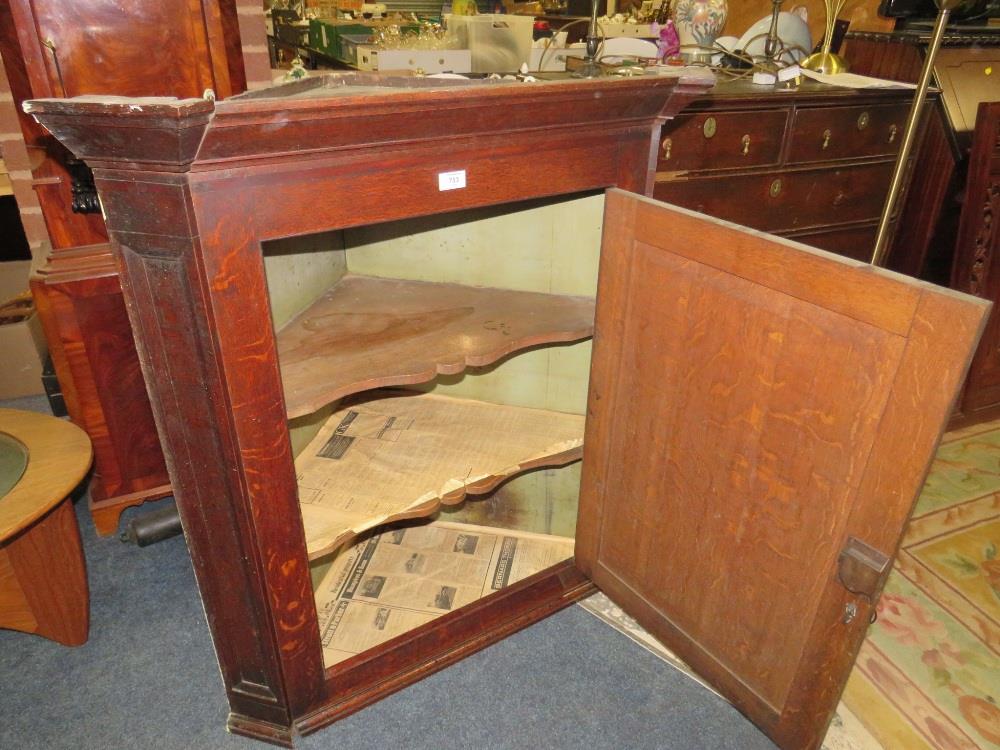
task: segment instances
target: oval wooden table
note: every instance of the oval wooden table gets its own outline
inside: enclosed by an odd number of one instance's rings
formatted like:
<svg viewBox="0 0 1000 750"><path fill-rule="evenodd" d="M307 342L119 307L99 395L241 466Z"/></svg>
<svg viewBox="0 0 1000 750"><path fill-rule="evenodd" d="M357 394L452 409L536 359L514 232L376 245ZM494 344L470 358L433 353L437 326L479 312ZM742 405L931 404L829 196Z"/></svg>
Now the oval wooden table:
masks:
<svg viewBox="0 0 1000 750"><path fill-rule="evenodd" d="M69 494L82 480L91 465L92 451L88 436L72 423L46 415L0 408L0 432L25 447L29 457L23 473L10 490L0 498L0 627L36 634L66 645L80 645L87 641L89 627L89 592L79 530Z"/></svg>

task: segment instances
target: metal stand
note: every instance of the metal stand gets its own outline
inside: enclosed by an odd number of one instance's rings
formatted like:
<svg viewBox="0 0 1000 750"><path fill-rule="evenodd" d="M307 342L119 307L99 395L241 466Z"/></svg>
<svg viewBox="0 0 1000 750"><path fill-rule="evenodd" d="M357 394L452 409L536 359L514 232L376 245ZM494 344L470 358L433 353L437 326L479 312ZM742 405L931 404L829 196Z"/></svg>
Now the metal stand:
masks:
<svg viewBox="0 0 1000 750"><path fill-rule="evenodd" d="M765 43L764 52L767 60L776 63L779 55L779 49L778 26L780 10L783 0L772 0L772 10L771 23Z"/></svg>
<svg viewBox="0 0 1000 750"><path fill-rule="evenodd" d="M872 265L883 266L887 258L890 222L901 190L904 174L919 124L935 60L951 12L962 0L936 0L939 11L925 58L923 67L908 116L903 136L891 180L888 194L880 219L871 261Z"/></svg>
<svg viewBox="0 0 1000 750"><path fill-rule="evenodd" d="M182 530L180 519L176 506L171 506L147 513L129 521L120 536L121 541L134 544L140 547L144 547L180 534Z"/></svg>
<svg viewBox="0 0 1000 750"><path fill-rule="evenodd" d="M598 35L597 24L598 0L591 0L591 12L586 40L586 53L583 66L572 74L576 78L593 78L600 77L604 74L596 59L601 40Z"/></svg>

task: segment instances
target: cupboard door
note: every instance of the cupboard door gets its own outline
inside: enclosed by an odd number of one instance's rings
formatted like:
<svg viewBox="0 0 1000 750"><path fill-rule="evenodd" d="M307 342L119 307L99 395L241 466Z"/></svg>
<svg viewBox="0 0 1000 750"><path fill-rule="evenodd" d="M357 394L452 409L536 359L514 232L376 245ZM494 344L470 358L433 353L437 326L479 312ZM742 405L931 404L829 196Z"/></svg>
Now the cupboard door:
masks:
<svg viewBox="0 0 1000 750"><path fill-rule="evenodd" d="M576 553L578 566L615 601L676 652L783 748L818 748L864 635L910 510L920 488L989 307L983 301L614 189L607 197Z"/></svg>

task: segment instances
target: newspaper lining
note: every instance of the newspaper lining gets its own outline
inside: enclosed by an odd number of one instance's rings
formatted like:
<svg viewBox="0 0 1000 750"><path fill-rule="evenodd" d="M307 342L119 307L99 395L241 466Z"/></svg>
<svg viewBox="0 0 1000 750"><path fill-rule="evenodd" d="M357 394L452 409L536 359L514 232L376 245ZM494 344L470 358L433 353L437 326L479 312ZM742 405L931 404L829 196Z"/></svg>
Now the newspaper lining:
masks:
<svg viewBox="0 0 1000 750"><path fill-rule="evenodd" d="M341 552L316 589L316 601L325 666L331 666L573 556L574 539L456 523L436 522L419 526L387 530Z"/></svg>
<svg viewBox="0 0 1000 750"><path fill-rule="evenodd" d="M434 513L441 503L458 502L469 492L489 491L505 478L535 466L564 464L579 459L582 448L584 416L424 394L389 397L342 408L332 415L296 461L299 496L310 558L331 552L357 534L388 521Z"/></svg>

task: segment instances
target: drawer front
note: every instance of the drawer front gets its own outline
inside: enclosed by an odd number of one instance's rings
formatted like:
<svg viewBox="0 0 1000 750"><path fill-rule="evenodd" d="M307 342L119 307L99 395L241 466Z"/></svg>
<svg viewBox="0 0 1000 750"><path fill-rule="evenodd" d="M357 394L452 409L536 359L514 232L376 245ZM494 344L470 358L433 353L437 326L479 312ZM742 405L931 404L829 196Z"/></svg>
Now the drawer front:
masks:
<svg viewBox="0 0 1000 750"><path fill-rule="evenodd" d="M799 242L860 261L869 262L874 248L874 244L877 231L877 224L864 224L859 226L841 227L797 234L789 238Z"/></svg>
<svg viewBox="0 0 1000 750"><path fill-rule="evenodd" d="M656 182L653 195L658 199L753 228L771 232L788 231L810 227L876 220L880 216L893 166L891 162L790 171L776 171L762 174L695 178Z"/></svg>
<svg viewBox="0 0 1000 750"><path fill-rule="evenodd" d="M901 141L909 105L905 103L887 105L800 109L796 111L793 121L788 162L795 163L887 155L892 155L897 152Z"/></svg>
<svg viewBox="0 0 1000 750"><path fill-rule="evenodd" d="M778 163L789 110L767 110L758 112L706 112L681 115L663 125L656 171L663 172L728 169L774 165Z"/></svg>

